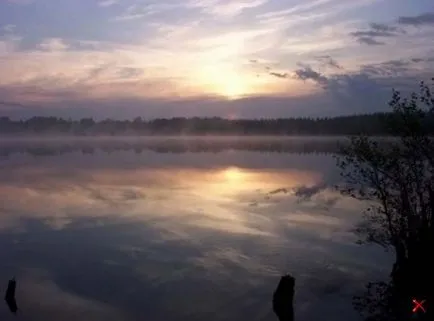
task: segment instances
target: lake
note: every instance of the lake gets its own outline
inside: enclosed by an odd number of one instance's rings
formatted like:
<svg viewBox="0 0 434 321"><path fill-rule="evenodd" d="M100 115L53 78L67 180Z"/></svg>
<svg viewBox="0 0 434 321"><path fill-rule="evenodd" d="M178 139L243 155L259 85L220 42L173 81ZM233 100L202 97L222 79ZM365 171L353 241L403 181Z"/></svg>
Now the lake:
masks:
<svg viewBox="0 0 434 321"><path fill-rule="evenodd" d="M366 282L387 278L393 259L377 247L355 245L356 236L350 231L361 218L363 203L340 195L333 187L341 181L333 157L336 141L330 139L290 138L105 138L6 140L0 141L0 272L5 288L9 279L16 275L19 320L105 320L190 320L277 320L271 309L272 294L282 274L289 272L296 277L295 321L322 320L360 320L351 304L352 296L359 293ZM0 309L0 320L16 320L3 303Z"/></svg>

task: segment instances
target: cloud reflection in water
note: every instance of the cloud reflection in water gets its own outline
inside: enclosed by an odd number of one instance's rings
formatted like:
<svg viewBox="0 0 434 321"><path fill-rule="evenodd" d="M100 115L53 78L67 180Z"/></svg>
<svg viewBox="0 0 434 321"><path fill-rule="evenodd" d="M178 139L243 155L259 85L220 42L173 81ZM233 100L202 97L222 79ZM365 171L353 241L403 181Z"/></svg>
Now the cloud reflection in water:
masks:
<svg viewBox="0 0 434 321"><path fill-rule="evenodd" d="M327 155L266 154L247 152L233 152L223 156L214 154L161 156L149 151L140 156L126 151L107 155L61 155L36 159L26 156L9 159L0 170L0 249L9 263L1 265L1 271L7 274L16 273L27 280L23 284L34 291L55 291L56 305L43 305L36 313L54 321L53 313L68 313L67 306L62 311L63 302L74 301L73 306L92 305L92 310L102 311L102 304L131 319L146 314L154 319L177 320L230 319L273 320L269 306L269 296L280 274L289 270L299 277L299 320L308 320L325 313L339 317L351 315L351 306L343 308L337 305L343 298L349 302L351 290L369 275L378 273L382 256L375 249L367 251L350 244L355 238L347 231L359 217L359 204L339 196L329 187L334 183L333 164ZM44 272L44 286L29 286L42 279L29 273L29 268ZM218 165L214 160L219 157L236 157L235 165ZM190 166L187 156L203 162L201 166ZM267 159L289 164L285 166L267 165ZM99 320L94 312L82 312L92 320ZM301 197L300 190L318 191ZM251 166L260 159L263 167ZM26 316L28 320L41 319L37 317ZM57 297L56 290L66 294Z"/></svg>

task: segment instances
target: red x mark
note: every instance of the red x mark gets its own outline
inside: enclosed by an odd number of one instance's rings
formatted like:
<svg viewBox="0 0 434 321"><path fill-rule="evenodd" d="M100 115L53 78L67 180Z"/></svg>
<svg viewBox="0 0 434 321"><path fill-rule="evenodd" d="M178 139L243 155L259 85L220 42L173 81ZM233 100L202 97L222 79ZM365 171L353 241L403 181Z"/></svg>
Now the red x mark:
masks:
<svg viewBox="0 0 434 321"><path fill-rule="evenodd" d="M426 312L423 306L423 304L424 304L426 300L423 300L419 302L417 300L413 299L412 301L414 305L414 309L413 307L412 312L414 313L418 311L418 309L421 309L424 313Z"/></svg>

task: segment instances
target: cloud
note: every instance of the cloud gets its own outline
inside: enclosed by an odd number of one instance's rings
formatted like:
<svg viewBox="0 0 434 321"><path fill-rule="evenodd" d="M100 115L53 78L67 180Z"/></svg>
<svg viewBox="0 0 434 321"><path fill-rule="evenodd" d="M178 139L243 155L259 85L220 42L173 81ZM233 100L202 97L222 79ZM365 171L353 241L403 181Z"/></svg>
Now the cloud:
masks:
<svg viewBox="0 0 434 321"><path fill-rule="evenodd" d="M1 29L6 32L8 33L12 33L15 30L16 26L17 25L12 24L8 24L4 26Z"/></svg>
<svg viewBox="0 0 434 321"><path fill-rule="evenodd" d="M292 74L285 72L281 72L271 71L271 67L267 66L266 67L267 72L272 76L279 78L289 78L301 80L305 81L306 80L313 80L318 83L326 82L326 77L322 75L318 72L314 70L309 64L298 63L299 69L295 70ZM318 56L314 57L314 59L319 62L319 66L324 67L329 67L333 70L343 70L343 67L334 59L328 55Z"/></svg>
<svg viewBox="0 0 434 321"><path fill-rule="evenodd" d="M214 16L217 18L232 17L239 15L244 12L243 11L261 6L268 2L270 0L240 0L236 1L228 0L191 0L184 2L172 2L150 3L146 4L136 3L127 7L123 13L114 18L115 21L126 21L135 20L163 13L167 13L174 10L178 12L187 10L186 12L191 13L191 10L200 10L202 13Z"/></svg>
<svg viewBox="0 0 434 321"><path fill-rule="evenodd" d="M371 23L370 25L371 29L376 31L378 32L393 33L399 31L397 27L388 25L387 24L377 23Z"/></svg>
<svg viewBox="0 0 434 321"><path fill-rule="evenodd" d="M26 106L22 104L14 102L6 101L0 101L0 105L5 106L17 107L22 108L26 108Z"/></svg>
<svg viewBox="0 0 434 321"><path fill-rule="evenodd" d="M348 34L348 29L352 28L355 23L354 21L342 21L338 22L328 20L321 22L319 26L315 27L308 27L308 21L313 20L318 20L314 17L305 21L295 23L294 18L296 22L298 18L297 16L293 18L289 16L283 20L291 22L291 25L284 25L282 35L281 43L279 43L278 47L280 51L288 55L292 55L317 56L328 56L339 50L344 50L351 44L352 40ZM303 31L303 36L300 35L300 28L307 31Z"/></svg>
<svg viewBox="0 0 434 321"><path fill-rule="evenodd" d="M327 184L323 182L320 183L312 186L301 186L294 188L294 195L299 198L306 200L310 199L315 195L323 191L328 188Z"/></svg>
<svg viewBox="0 0 434 321"><path fill-rule="evenodd" d="M22 39L21 37L13 35L14 34L8 34L0 38L0 56L4 58L14 54L19 46L20 43ZM1 65L1 60L0 63ZM0 82L1 84L1 79Z"/></svg>
<svg viewBox="0 0 434 321"><path fill-rule="evenodd" d="M121 22L124 21L128 21L137 20L142 18L146 16L145 14L141 13L137 13L133 14L133 13L128 14L129 13L121 15L115 17L113 20L113 21L117 21Z"/></svg>
<svg viewBox="0 0 434 321"><path fill-rule="evenodd" d="M118 69L117 73L121 79L135 79L140 77L143 73L143 69L139 68L131 67L123 67Z"/></svg>
<svg viewBox="0 0 434 321"><path fill-rule="evenodd" d="M326 74L314 69L311 65L299 63L299 68L289 73L287 78L305 81L309 81L322 90L323 98L325 102L328 96L332 103L341 108L346 105L352 108L357 108L354 106L365 106L363 112L367 112L368 109L377 110L381 106L385 106L390 97L392 88L396 88L407 93L416 89L420 80L429 78L433 71L430 61L434 60L433 56L427 56L423 58L399 59L386 61L379 63L365 64L361 65L359 70L349 71L344 71L344 69L337 69L341 73L330 73ZM423 75L416 70L423 70L427 71Z"/></svg>
<svg viewBox="0 0 434 321"><path fill-rule="evenodd" d="M325 56L320 56L316 57L323 65L327 67L331 67L335 69L342 69L344 68L340 65L339 65L337 61L332 58L332 57L328 55L323 55Z"/></svg>
<svg viewBox="0 0 434 321"><path fill-rule="evenodd" d="M387 44L383 41L377 40L377 38L381 38L381 39L399 36L405 32L397 28L397 27L379 23L371 23L368 29L351 32L350 35L356 39L360 43L374 46Z"/></svg>
<svg viewBox="0 0 434 321"><path fill-rule="evenodd" d="M29 320L46 319L61 319L66 321L79 319L86 320L127 320L128 318L123 312L103 302L100 302L91 298L82 297L73 292L69 292L62 288L52 280L47 277L50 273L44 273L40 271L31 271L19 279L19 286L17 290L17 296L20 300L19 304L25 307L26 313Z"/></svg>
<svg viewBox="0 0 434 321"><path fill-rule="evenodd" d="M118 1L120 0L102 0L98 2L98 6L103 7L109 7L114 5L120 2Z"/></svg>
<svg viewBox="0 0 434 321"><path fill-rule="evenodd" d="M411 71L411 67L415 65L415 63L419 63L425 61L425 59L420 58L415 61L413 59L409 60L391 60L375 64L369 64L361 66L361 71L367 74L375 76L391 77L395 77L401 74L406 72Z"/></svg>
<svg viewBox="0 0 434 321"><path fill-rule="evenodd" d="M57 30L52 22L47 22L47 26L28 33L21 21L6 21L18 24L17 31L24 33L21 40L0 37L0 68L4 76L0 80L0 100L28 106L47 105L49 109L71 103L82 111L84 106L94 103L102 107L104 101L113 111L115 103L126 105L131 101L131 111L141 112L139 106L163 106L161 115L182 114L182 108L189 113L207 114L199 108L201 99L205 105L213 105L211 113L224 115L234 103L227 100L238 100L237 113L263 116L267 111L260 112L255 108L260 101L270 100L277 113L284 99L299 103L298 97L303 97L303 108L312 108L302 112L321 113L320 95L330 92L331 88L339 88L338 92L346 91L345 84L361 72L365 78L359 77L357 82L376 83L386 72L386 66L367 66L387 60L399 60L410 57L423 58L424 50L429 51L429 43L422 32L413 37L414 28L409 28L404 36L405 25L396 23L397 17L391 19L392 23L371 23L362 21L370 17L346 15L362 5L375 7L376 0L361 0L356 3L343 0L323 0L282 2L277 6L273 1L257 0L212 0L116 1L117 5L109 10L98 9L97 5L109 7L114 5L115 1L99 0L85 8L81 2L70 9L95 11L83 16L83 24L65 31L62 23ZM398 73L424 73L423 67L401 66ZM187 103L194 100L193 107L175 107L174 100ZM57 8L62 18L68 14L64 8ZM149 107L149 115L159 115L154 107ZM250 114L246 111L249 104L255 106ZM372 46L360 48L355 41ZM122 28L112 20L123 21ZM360 23L366 23L366 28L359 29ZM340 109L343 103L339 101L335 107ZM225 112L217 111L218 103ZM403 36L399 42L392 37ZM238 16L236 20L226 18ZM331 99L327 104L334 105Z"/></svg>
<svg viewBox="0 0 434 321"><path fill-rule="evenodd" d="M287 78L288 76L288 74L286 73L270 72L269 74L276 77L281 78Z"/></svg>
<svg viewBox="0 0 434 321"><path fill-rule="evenodd" d="M314 0L316 1L305 2L299 3L301 4L296 4L288 8L285 8L280 10L272 11L260 14L259 16L262 18L272 18L291 15L295 14L306 13L307 11L310 12L314 9L319 8L328 4L335 1L336 0Z"/></svg>
<svg viewBox="0 0 434 321"><path fill-rule="evenodd" d="M273 190L267 193L270 195L273 195L281 193L287 194L288 193L288 189L286 188L278 188Z"/></svg>
<svg viewBox="0 0 434 321"><path fill-rule="evenodd" d="M186 6L192 8L200 8L203 12L214 15L219 16L227 16L232 17L241 14L244 10L258 7L263 5L270 0L240 0L236 1L228 0L191 0L187 2Z"/></svg>
<svg viewBox="0 0 434 321"><path fill-rule="evenodd" d="M388 31L370 30L367 30L365 31L360 31L352 32L351 35L357 38L360 37L392 37L396 36L396 34Z"/></svg>
<svg viewBox="0 0 434 321"><path fill-rule="evenodd" d="M305 65L301 64L300 65L301 68L294 71L294 77L297 79L304 80L302 81L308 80L312 80L317 83L322 85L323 86L327 85L328 81L328 79L323 75L318 72L313 70L309 65Z"/></svg>
<svg viewBox="0 0 434 321"><path fill-rule="evenodd" d="M430 13L426 13L415 16L402 16L398 18L398 23L402 25L417 26L434 25L434 12L428 12Z"/></svg>
<svg viewBox="0 0 434 321"><path fill-rule="evenodd" d="M370 95L377 94L378 85L376 83L370 76L362 72L348 73L331 75L327 76L317 71L313 70L311 66L307 65L299 65L303 68L298 69L293 72L293 77L304 81L309 80L313 81L315 83L328 93L339 99L346 98L351 98L356 100L366 95Z"/></svg>
<svg viewBox="0 0 434 321"><path fill-rule="evenodd" d="M66 43L63 39L57 38L51 38L43 40L39 45L39 48L46 51L62 51L68 49L69 46Z"/></svg>
<svg viewBox="0 0 434 321"><path fill-rule="evenodd" d="M56 115L66 117L77 117L91 116L96 117L133 118L140 114L147 118L162 117L194 116L205 117L219 116L224 117L234 114L241 118L323 115L333 115L385 110L393 87L404 89L417 84L423 77L414 70L430 70L430 56L401 60L397 59L380 63L364 64L357 70L349 71L342 69L333 68L326 74L310 65L301 63L294 71L275 72L270 69L265 71L286 87L299 86L301 92L306 89L308 94L290 97L286 95L257 95L231 102L217 96L199 94L169 78L142 78L153 70L133 65L125 65L122 60L104 63L99 66L85 69L72 80L62 79L63 75L50 80L43 77L27 83L0 86L0 97L3 101L17 104L17 108L5 106L6 114L16 117L35 115ZM331 55L325 61L331 60L340 65ZM81 55L79 60L86 65L85 61ZM90 56L91 61L99 56ZM301 79L306 84L298 84ZM267 110L263 109L264 104L268 106ZM66 60L70 65L72 60Z"/></svg>
<svg viewBox="0 0 434 321"><path fill-rule="evenodd" d="M388 43L383 40L389 38L401 36L407 33L406 29L399 28L399 26L407 27L408 26L412 26L417 27L434 25L434 13L430 12L414 16L402 16L395 20L394 24L374 23L370 23L369 27L368 29L355 31L349 34L356 39L360 43L373 46L385 45Z"/></svg>
<svg viewBox="0 0 434 321"><path fill-rule="evenodd" d="M149 15L152 11L153 10L149 11L148 6L139 4L134 4L126 7L126 8L123 12L111 20L120 22L127 21L132 21L136 20L141 19Z"/></svg>
<svg viewBox="0 0 434 321"><path fill-rule="evenodd" d="M83 78L81 83L90 83L101 80L109 78L119 81L128 80L140 80L143 73L143 69L141 68L123 66L119 66L114 63L106 63L99 66L93 68L88 71L87 77Z"/></svg>
<svg viewBox="0 0 434 321"><path fill-rule="evenodd" d="M387 44L385 42L379 41L373 38L367 37L357 37L357 40L359 43L374 46L383 45Z"/></svg>

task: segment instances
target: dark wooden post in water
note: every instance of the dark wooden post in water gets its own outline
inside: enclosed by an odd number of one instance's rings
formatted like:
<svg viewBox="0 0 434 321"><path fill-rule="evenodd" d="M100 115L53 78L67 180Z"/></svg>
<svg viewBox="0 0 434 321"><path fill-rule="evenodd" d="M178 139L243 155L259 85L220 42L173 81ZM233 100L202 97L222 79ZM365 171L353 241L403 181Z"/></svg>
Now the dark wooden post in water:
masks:
<svg viewBox="0 0 434 321"><path fill-rule="evenodd" d="M281 277L280 281L273 295L273 310L276 315L280 321L294 321L294 311L293 306L294 294L295 278L290 275L286 275Z"/></svg>
<svg viewBox="0 0 434 321"><path fill-rule="evenodd" d="M7 289L5 295L5 300L9 308L12 313L16 314L18 309L15 297L16 282L14 277L13 279L9 280Z"/></svg>

